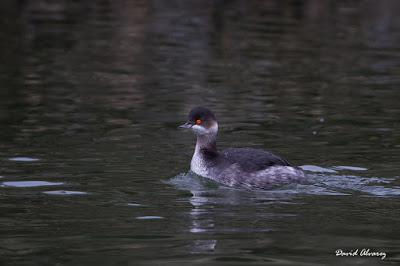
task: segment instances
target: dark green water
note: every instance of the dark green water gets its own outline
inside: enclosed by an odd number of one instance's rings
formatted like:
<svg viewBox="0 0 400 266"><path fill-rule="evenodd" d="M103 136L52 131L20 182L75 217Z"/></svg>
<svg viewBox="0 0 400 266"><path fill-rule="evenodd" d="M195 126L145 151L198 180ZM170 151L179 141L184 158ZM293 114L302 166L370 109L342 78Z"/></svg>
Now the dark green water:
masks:
<svg viewBox="0 0 400 266"><path fill-rule="evenodd" d="M101 1L95 3L79 1L6 1L0 3L0 264L5 265L380 265L397 265L400 261L400 132L400 5L398 1ZM195 105L206 105L215 111L220 122L219 147L248 146L272 150L309 170L310 184L289 186L263 192L224 188L186 174L194 147L194 137L175 129ZM336 257L335 250L349 251L364 248L387 253L387 257Z"/></svg>

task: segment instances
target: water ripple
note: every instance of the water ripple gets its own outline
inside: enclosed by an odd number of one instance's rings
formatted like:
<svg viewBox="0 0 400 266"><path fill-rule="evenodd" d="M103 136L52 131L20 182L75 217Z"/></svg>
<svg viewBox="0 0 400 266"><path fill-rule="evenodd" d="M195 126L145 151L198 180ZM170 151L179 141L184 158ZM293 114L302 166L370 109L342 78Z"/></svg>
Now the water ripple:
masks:
<svg viewBox="0 0 400 266"><path fill-rule="evenodd" d="M64 196L79 195L88 195L89 193L81 191L76 191L60 190L56 190L52 191L46 191L42 193L50 195Z"/></svg>
<svg viewBox="0 0 400 266"><path fill-rule="evenodd" d="M33 162L41 160L39 158L27 157L12 157L7 159L10 161L23 162Z"/></svg>
<svg viewBox="0 0 400 266"><path fill-rule="evenodd" d="M164 219L164 217L160 216L139 216L135 218L138 220L153 220Z"/></svg>
<svg viewBox="0 0 400 266"><path fill-rule="evenodd" d="M39 181L8 181L6 182L2 182L2 186L9 187L16 187L23 188L32 187L51 186L57 186L65 184L61 182L57 182Z"/></svg>

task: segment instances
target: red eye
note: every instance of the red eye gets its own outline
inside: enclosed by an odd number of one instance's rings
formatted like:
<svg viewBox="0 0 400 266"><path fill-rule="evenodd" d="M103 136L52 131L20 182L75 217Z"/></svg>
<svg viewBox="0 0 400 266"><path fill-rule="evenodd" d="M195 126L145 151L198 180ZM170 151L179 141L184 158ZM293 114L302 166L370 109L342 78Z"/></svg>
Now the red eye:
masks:
<svg viewBox="0 0 400 266"><path fill-rule="evenodd" d="M203 122L202 121L201 119L197 119L196 122L197 125L199 125Z"/></svg>

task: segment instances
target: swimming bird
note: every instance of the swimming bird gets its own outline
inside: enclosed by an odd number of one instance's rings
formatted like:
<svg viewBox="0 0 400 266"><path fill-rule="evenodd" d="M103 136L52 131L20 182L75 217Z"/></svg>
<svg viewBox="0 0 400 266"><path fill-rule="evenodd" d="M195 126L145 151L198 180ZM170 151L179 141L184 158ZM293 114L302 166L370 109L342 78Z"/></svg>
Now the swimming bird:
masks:
<svg viewBox="0 0 400 266"><path fill-rule="evenodd" d="M292 165L286 160L270 152L259 149L249 148L230 148L220 151L217 148L218 123L216 117L211 110L204 107L195 107L189 113L187 122L178 128L191 129L197 137L195 149L190 166L190 170L198 175L232 187L244 187L252 189L266 189L276 185L302 181L305 179L305 173L299 168Z"/></svg>

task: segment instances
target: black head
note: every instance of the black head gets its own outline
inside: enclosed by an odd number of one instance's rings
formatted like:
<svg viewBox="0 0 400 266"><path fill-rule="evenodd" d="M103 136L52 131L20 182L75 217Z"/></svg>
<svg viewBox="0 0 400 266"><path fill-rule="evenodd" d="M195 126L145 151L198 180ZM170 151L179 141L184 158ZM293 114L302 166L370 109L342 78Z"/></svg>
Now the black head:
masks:
<svg viewBox="0 0 400 266"><path fill-rule="evenodd" d="M191 128L195 133L199 135L212 134L216 134L218 130L218 126L216 118L214 114L208 109L204 107L195 107L190 111L188 116L188 120L185 124L180 126L180 128Z"/></svg>
<svg viewBox="0 0 400 266"><path fill-rule="evenodd" d="M196 121L200 119L201 120L204 122L212 122L216 121L216 117L215 116L210 110L204 107L194 107L190 112L188 116L188 121L190 121L196 124Z"/></svg>

